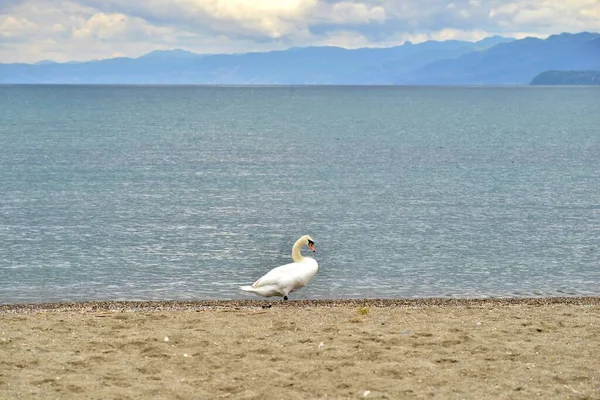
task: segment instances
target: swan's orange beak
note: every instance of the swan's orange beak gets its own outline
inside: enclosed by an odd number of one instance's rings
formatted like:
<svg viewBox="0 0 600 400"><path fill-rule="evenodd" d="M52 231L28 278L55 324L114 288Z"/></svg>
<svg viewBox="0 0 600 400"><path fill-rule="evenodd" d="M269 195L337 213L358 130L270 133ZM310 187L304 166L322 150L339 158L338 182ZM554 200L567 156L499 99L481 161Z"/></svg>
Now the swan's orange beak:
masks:
<svg viewBox="0 0 600 400"><path fill-rule="evenodd" d="M308 244L309 249L313 252L315 252L315 250L314 243L310 242Z"/></svg>

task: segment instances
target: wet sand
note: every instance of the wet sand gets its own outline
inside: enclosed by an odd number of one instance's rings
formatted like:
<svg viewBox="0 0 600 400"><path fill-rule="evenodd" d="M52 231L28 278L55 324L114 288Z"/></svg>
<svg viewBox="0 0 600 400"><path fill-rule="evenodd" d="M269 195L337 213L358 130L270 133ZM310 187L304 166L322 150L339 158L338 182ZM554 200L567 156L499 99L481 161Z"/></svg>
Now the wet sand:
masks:
<svg viewBox="0 0 600 400"><path fill-rule="evenodd" d="M113 302L11 305L0 306L0 399L57 398L147 399L151 398L212 399L353 399L357 398L532 399L600 399L600 297L571 298L554 298L475 300L422 299L410 300L264 301L150 302Z"/></svg>

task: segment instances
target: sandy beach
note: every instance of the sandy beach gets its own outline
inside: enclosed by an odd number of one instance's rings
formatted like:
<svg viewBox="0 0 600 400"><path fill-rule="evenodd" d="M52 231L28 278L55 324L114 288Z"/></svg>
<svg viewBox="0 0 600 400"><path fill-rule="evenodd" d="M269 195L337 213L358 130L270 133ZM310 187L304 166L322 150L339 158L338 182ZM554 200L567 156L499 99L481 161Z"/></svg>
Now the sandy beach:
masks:
<svg viewBox="0 0 600 400"><path fill-rule="evenodd" d="M482 300L450 300L432 299L410 300L280 301L147 302L117 302L17 305L0 306L0 399L52 398L139 399L374 399L438 398L449 399L600 399L600 297Z"/></svg>

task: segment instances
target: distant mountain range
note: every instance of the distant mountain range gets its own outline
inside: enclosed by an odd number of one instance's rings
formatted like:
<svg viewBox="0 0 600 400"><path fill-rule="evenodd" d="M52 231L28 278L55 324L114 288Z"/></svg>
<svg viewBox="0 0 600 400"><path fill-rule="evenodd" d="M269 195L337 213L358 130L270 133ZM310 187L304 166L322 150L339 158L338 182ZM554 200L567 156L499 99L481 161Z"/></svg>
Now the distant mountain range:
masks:
<svg viewBox="0 0 600 400"><path fill-rule="evenodd" d="M528 84L539 73L549 70L591 70L600 69L600 33L581 33L553 35L544 40L535 38L527 38L497 45L485 51L469 53L452 60L441 60L417 69L394 80L396 84L473 85L487 85Z"/></svg>
<svg viewBox="0 0 600 400"><path fill-rule="evenodd" d="M546 71L536 76L531 83L533 85L600 85L600 70L598 71Z"/></svg>
<svg viewBox="0 0 600 400"><path fill-rule="evenodd" d="M44 61L33 64L0 64L0 83L181 84L353 84L452 85L527 84L539 73L550 70L600 70L600 33L582 33L553 35L544 40L531 38L517 40L496 36L476 42L458 41L432 41L416 44L408 42L403 45L389 48L365 48L350 50L337 47L309 47L258 53L201 55L182 50L165 50L155 51L138 58L117 58L84 62L59 63Z"/></svg>

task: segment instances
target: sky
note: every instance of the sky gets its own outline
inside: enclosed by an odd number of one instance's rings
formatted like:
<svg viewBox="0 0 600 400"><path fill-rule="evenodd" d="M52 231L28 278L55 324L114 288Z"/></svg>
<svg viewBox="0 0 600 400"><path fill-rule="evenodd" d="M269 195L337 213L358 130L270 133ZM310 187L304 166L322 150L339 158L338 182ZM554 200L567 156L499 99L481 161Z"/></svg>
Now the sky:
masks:
<svg viewBox="0 0 600 400"><path fill-rule="evenodd" d="M529 36L545 38L551 34L566 32L600 32L600 0L375 0L69 0L0 0L0 63L52 61L80 61L124 56L137 57L157 49L183 49L198 53L233 53L284 49L297 46L386 47L403 44L406 40L416 43L428 40L443 40L454 39L474 41L493 35L520 38Z"/></svg>

